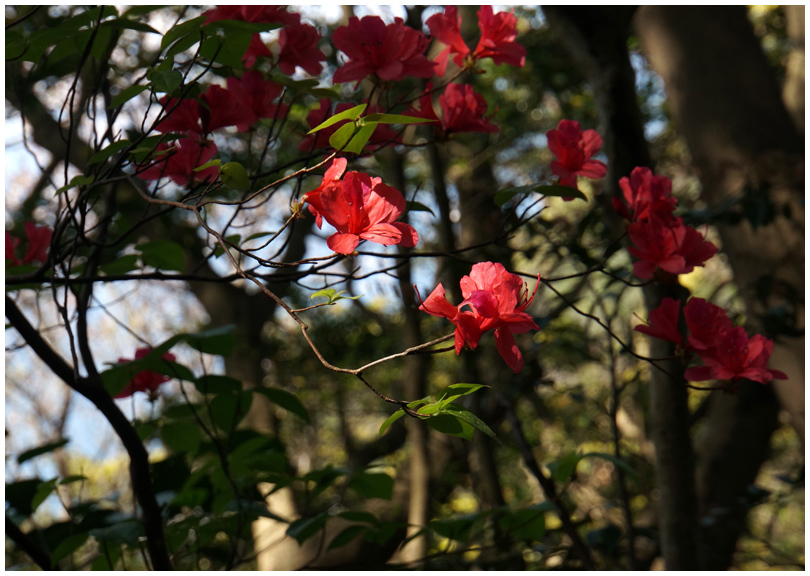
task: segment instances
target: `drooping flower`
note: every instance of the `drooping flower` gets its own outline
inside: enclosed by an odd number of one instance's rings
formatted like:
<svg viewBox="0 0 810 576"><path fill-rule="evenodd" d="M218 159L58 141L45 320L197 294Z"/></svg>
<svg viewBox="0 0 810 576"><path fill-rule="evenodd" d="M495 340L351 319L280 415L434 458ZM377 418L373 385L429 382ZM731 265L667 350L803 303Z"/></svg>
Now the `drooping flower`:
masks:
<svg viewBox="0 0 810 576"><path fill-rule="evenodd" d="M706 365L689 368L685 373L685 378L690 381L721 380L730 380L735 381L744 378L766 384L773 379L788 379L787 375L778 370L768 369L767 365L773 350L773 342L758 333L750 338L743 327L735 327L722 332L715 346L709 351L704 351L700 356Z"/></svg>
<svg viewBox="0 0 810 576"><path fill-rule="evenodd" d="M631 221L646 220L655 217L670 221L677 202L671 195L672 185L668 177L654 174L648 167L636 167L631 173L630 177L624 177L620 179L619 184L626 202L626 206L617 197L613 198L614 209L625 218Z"/></svg>
<svg viewBox="0 0 810 576"><path fill-rule="evenodd" d="M161 384L172 379L168 376L146 370L142 370L136 374L118 394L114 398L118 399L131 396L136 392L143 392L147 394L151 397ZM146 347L137 349L135 355L136 360L146 357L152 350ZM175 361L176 357L170 353L165 353L162 358L168 361ZM127 362L131 362L134 360L123 358L119 358L118 363Z"/></svg>
<svg viewBox="0 0 810 576"><path fill-rule="evenodd" d="M470 275L462 277L460 284L464 301L456 307L447 301L443 287L440 283L421 304L420 309L432 315L446 318L456 325L455 338L455 348L458 355L464 346L476 348L482 335L494 329L496 345L500 355L515 373L519 373L523 366L523 357L512 335L541 329L525 310L531 303L539 285L539 278L534 292L529 296L528 287L518 275L510 273L500 263L484 262L473 265Z"/></svg>
<svg viewBox="0 0 810 576"><path fill-rule="evenodd" d="M300 20L300 14L287 12L285 5L218 5L218 6L203 13L206 17L205 25L221 20L239 20L247 22L262 23L279 23L285 25L299 24Z"/></svg>
<svg viewBox="0 0 810 576"><path fill-rule="evenodd" d="M311 75L319 75L323 67L321 62L326 60L326 56L318 47L320 36L316 28L308 24L294 24L282 29L279 36L279 46L280 50L278 64L281 71L286 74L293 75L298 65Z"/></svg>
<svg viewBox="0 0 810 576"><path fill-rule="evenodd" d="M683 338L678 328L679 321L681 302L669 297L661 299L661 302L657 308L649 312L649 324L640 324L634 327L635 331L641 332L656 338L672 342L683 347Z"/></svg>
<svg viewBox="0 0 810 576"><path fill-rule="evenodd" d="M444 12L435 14L429 18L426 23L434 38L447 46L434 60L437 64L436 75L444 76L450 54L454 54L453 62L458 66L463 66L466 59L472 67L477 60L489 57L497 64L505 63L521 68L525 63L526 49L515 41L517 34L516 29L517 19L513 13L501 12L494 14L491 6L482 6L478 13L478 20L481 36L475 50L471 52L460 34L461 22L456 6L447 6Z"/></svg>
<svg viewBox="0 0 810 576"><path fill-rule="evenodd" d="M362 239L385 245L415 246L418 240L417 231L408 224L396 221L404 212L406 205L405 199L399 191L382 183L381 178L373 178L366 174L352 171L344 174L347 160L340 158L335 160L327 171L320 187L304 196L304 200L308 203L319 227L324 219L339 231L326 239L329 248L340 254L351 254Z"/></svg>
<svg viewBox="0 0 810 576"><path fill-rule="evenodd" d="M717 252L717 247L707 240L696 230L690 226L684 224L681 218L676 218L671 222L655 217L648 220L633 222L628 228L628 236L634 245L628 248L629 252L640 259L634 263L634 274L643 279L651 279L657 268L674 275L690 273L697 266L701 266Z"/></svg>
<svg viewBox="0 0 810 576"><path fill-rule="evenodd" d="M228 91L236 96L241 108L240 116L243 121L237 125L237 130L243 132L248 130L259 118L273 118L277 116L284 117L289 107L284 104L274 104L273 101L283 93L283 87L270 80L266 80L258 71L246 71L241 78L229 77L227 81Z"/></svg>
<svg viewBox="0 0 810 576"><path fill-rule="evenodd" d="M333 35L333 44L348 56L349 61L336 71L333 78L334 83L360 81L373 74L383 81L401 81L406 76L422 78L430 78L434 73L434 64L424 54L429 44L429 40L422 32L404 25L402 18L396 18L394 23L386 25L379 16L366 16L361 19L354 17L350 18L348 25L338 28Z"/></svg>
<svg viewBox="0 0 810 576"><path fill-rule="evenodd" d="M158 145L156 152L166 151L152 161L147 168L137 175L144 180L156 180L163 177L169 177L180 186L190 186L195 182L212 181L218 176L218 169L214 167L207 168L198 172L194 172L195 168L206 163L216 155L217 147L212 141L200 140L199 134L186 134L186 136L174 142L171 146L165 143Z"/></svg>
<svg viewBox="0 0 810 576"><path fill-rule="evenodd" d="M581 175L589 178L603 178L607 172L607 166L602 162L590 158L598 152L602 145L602 139L596 131L591 129L582 131L578 122L564 119L560 121L557 128L549 131L547 135L549 149L556 156L557 160L551 162L550 166L553 173L560 177L559 185L577 188L577 176Z"/></svg>
<svg viewBox="0 0 810 576"><path fill-rule="evenodd" d="M16 257L16 249L20 243L20 239L12 236L8 231L5 235L5 258L10 261L11 266L17 266L34 262L45 263L50 246L53 233L52 229L46 226L37 226L32 222L29 221L24 223L24 228L28 243L26 254L22 260Z"/></svg>
<svg viewBox="0 0 810 576"><path fill-rule="evenodd" d="M313 128L324 122L330 117L356 106L356 104L348 102L338 103L332 113L332 102L328 99L320 99L318 108L315 108L308 113L306 120L309 127ZM307 152L323 148L329 148L329 138L342 126L349 120L345 120L336 123L315 133L305 135L298 147L300 151ZM388 124L377 124L364 150L372 152L393 142L400 142L400 135ZM383 111L378 106L370 106L366 109L365 114Z"/></svg>

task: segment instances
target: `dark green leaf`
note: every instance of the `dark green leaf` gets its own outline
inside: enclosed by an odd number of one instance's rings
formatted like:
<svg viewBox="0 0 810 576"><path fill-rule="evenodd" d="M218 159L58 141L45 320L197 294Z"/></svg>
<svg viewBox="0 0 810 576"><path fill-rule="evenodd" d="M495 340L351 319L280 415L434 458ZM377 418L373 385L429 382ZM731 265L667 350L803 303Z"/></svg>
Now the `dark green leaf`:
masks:
<svg viewBox="0 0 810 576"><path fill-rule="evenodd" d="M173 61L174 56L187 50L200 42L200 36L199 32L193 32L180 37L165 53L165 58L169 61Z"/></svg>
<svg viewBox="0 0 810 576"><path fill-rule="evenodd" d="M327 513L322 513L312 518L299 519L292 523L286 532L287 536L295 538L301 544L321 530L325 524L328 518Z"/></svg>
<svg viewBox="0 0 810 576"><path fill-rule="evenodd" d="M88 532L83 532L70 536L58 543L51 554L51 563L55 565L61 560L74 552L86 542L89 536Z"/></svg>
<svg viewBox="0 0 810 576"><path fill-rule="evenodd" d="M458 404L451 404L442 407L442 413L452 415L458 418L482 432L489 436L500 443L493 431L481 419Z"/></svg>
<svg viewBox="0 0 810 576"><path fill-rule="evenodd" d="M361 472L352 476L348 486L365 498L378 498L390 500L392 496L394 482L392 478L386 474L382 473L375 473Z"/></svg>
<svg viewBox="0 0 810 576"><path fill-rule="evenodd" d="M332 540L327 549L328 550L339 548L348 544L352 541L361 536L364 532L368 530L368 526L358 525L354 525L346 528L342 531Z"/></svg>
<svg viewBox="0 0 810 576"><path fill-rule="evenodd" d="M159 34L159 32L150 26L142 22L125 18L117 18L105 22L104 25L107 25L120 28L133 30L146 33Z"/></svg>
<svg viewBox="0 0 810 576"><path fill-rule="evenodd" d="M235 246L239 246L241 239L241 235L231 235L224 238L225 242L231 245ZM213 255L217 258L225 253L221 243L217 242L214 249Z"/></svg>
<svg viewBox="0 0 810 576"><path fill-rule="evenodd" d="M561 483L566 481L572 476L581 457L577 452L570 452L558 460L547 465L554 480Z"/></svg>
<svg viewBox="0 0 810 576"><path fill-rule="evenodd" d="M341 517L354 522L360 522L374 525L378 525L379 521L377 517L373 514L369 512L361 511L346 511L338 514Z"/></svg>
<svg viewBox="0 0 810 576"><path fill-rule="evenodd" d="M82 186L90 184L94 181L94 177L90 176L78 175L74 176L68 184L59 188L55 193L57 196L63 193L68 190L78 186Z"/></svg>
<svg viewBox="0 0 810 576"><path fill-rule="evenodd" d="M248 391L235 394L220 394L214 397L210 402L209 407L212 419L219 428L228 433L234 430L243 417L247 414L252 400L252 394Z"/></svg>
<svg viewBox="0 0 810 576"><path fill-rule="evenodd" d="M109 263L99 267L99 272L108 275L114 275L123 274L138 269L138 262L139 256L135 254L128 254L130 255L125 255Z"/></svg>
<svg viewBox="0 0 810 576"><path fill-rule="evenodd" d="M435 213L430 208L423 204L415 201L406 201L406 210L412 212L421 211L428 212L435 217Z"/></svg>
<svg viewBox="0 0 810 576"><path fill-rule="evenodd" d="M32 511L35 511L53 491L58 483L57 477L50 480L42 482L38 485L34 495L31 501L31 507Z"/></svg>
<svg viewBox="0 0 810 576"><path fill-rule="evenodd" d="M136 245L135 249L142 254L142 260L145 265L153 267L157 269L178 271L182 272L184 269L184 251L181 245L174 242L161 240Z"/></svg>
<svg viewBox="0 0 810 576"><path fill-rule="evenodd" d="M154 70L147 75L148 80L152 83L154 91L160 93L172 94L175 90L181 86L183 79L182 74L176 70L168 70L164 71L160 70Z"/></svg>
<svg viewBox="0 0 810 576"><path fill-rule="evenodd" d="M393 423L405 415L405 411L401 409L395 412L384 421L379 430L379 436L382 436Z"/></svg>
<svg viewBox="0 0 810 576"><path fill-rule="evenodd" d="M163 425L160 429L161 436L165 444L171 449L176 452L181 452L196 453L200 446L200 431L195 421L174 421Z"/></svg>
<svg viewBox="0 0 810 576"><path fill-rule="evenodd" d="M235 325L227 325L192 334L188 334L184 335L184 340L194 349L207 354L218 355L226 357L230 356L235 345Z"/></svg>
<svg viewBox="0 0 810 576"><path fill-rule="evenodd" d="M6 30L5 49L6 60L16 60L22 56L26 49L26 41L24 36L19 32L15 30Z"/></svg>
<svg viewBox="0 0 810 576"><path fill-rule="evenodd" d="M100 542L104 542L114 545L119 545L123 544L135 548L137 547L139 537L144 536L144 528L141 522L133 519L125 520L107 527L90 530L90 535Z"/></svg>
<svg viewBox="0 0 810 576"><path fill-rule="evenodd" d="M277 405L294 414L306 422L310 423L309 415L307 410L296 396L284 390L266 387L256 388L253 391L261 394Z"/></svg>
<svg viewBox="0 0 810 576"><path fill-rule="evenodd" d="M82 475L72 475L64 478L59 481L58 485L62 486L71 484L72 483L79 482L89 479Z"/></svg>
<svg viewBox="0 0 810 576"><path fill-rule="evenodd" d="M363 111L365 111L367 104L362 104L337 114L331 117L308 132L308 134L311 134L345 120L349 120L353 121L360 117Z"/></svg>
<svg viewBox="0 0 810 576"><path fill-rule="evenodd" d="M113 143L96 153L88 160L87 165L95 164L104 160L121 150L131 145L131 143L127 140L120 140ZM143 88L139 86L136 88Z"/></svg>
<svg viewBox="0 0 810 576"><path fill-rule="evenodd" d="M534 191L542 194L547 197L579 198L585 201L588 200L584 193L583 193L577 189L565 186L555 185L550 185L546 186L538 186L534 187Z"/></svg>
<svg viewBox="0 0 810 576"><path fill-rule="evenodd" d="M65 445L69 442L69 439L61 439L61 440L43 445L26 451L19 455L16 462L19 464L43 454L49 453Z"/></svg>
<svg viewBox="0 0 810 576"><path fill-rule="evenodd" d="M183 36L190 34L195 36L199 40L201 26L207 17L205 16L199 16L199 17L186 21L176 26L171 27L162 38L161 45L161 51L166 50L170 45Z"/></svg>
<svg viewBox="0 0 810 576"><path fill-rule="evenodd" d="M219 176L223 183L230 188L238 190L248 190L251 184L250 180L244 167L240 164L236 162L228 162L221 167Z"/></svg>
<svg viewBox="0 0 810 576"><path fill-rule="evenodd" d="M193 381L199 393L208 394L217 394L231 392L236 392L242 390L242 383L238 380L227 376L217 375L205 375Z"/></svg>
<svg viewBox="0 0 810 576"><path fill-rule="evenodd" d="M478 514L471 514L458 517L433 521L428 524L428 528L432 530L443 537L462 542L466 542L469 536L470 531L474 523L478 518Z"/></svg>
<svg viewBox="0 0 810 576"><path fill-rule="evenodd" d="M149 88L147 85L133 85L121 90L113 99L109 108L110 109L117 108Z"/></svg>
<svg viewBox="0 0 810 576"><path fill-rule="evenodd" d="M465 421L451 414L442 413L426 419L428 425L440 432L468 440L472 440L475 429Z"/></svg>
<svg viewBox="0 0 810 576"><path fill-rule="evenodd" d="M14 510L18 514L24 517L30 516L33 512L31 507L31 503L41 481L38 479L30 479L26 480L22 480L12 483L6 483L5 488L5 499L10 508ZM9 508L6 509L8 514Z"/></svg>

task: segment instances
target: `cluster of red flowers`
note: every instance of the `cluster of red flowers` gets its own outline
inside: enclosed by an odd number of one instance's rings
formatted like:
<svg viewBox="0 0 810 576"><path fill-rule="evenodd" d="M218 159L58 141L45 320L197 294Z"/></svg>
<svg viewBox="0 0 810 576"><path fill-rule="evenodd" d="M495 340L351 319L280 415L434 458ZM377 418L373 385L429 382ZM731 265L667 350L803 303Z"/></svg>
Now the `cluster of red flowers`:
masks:
<svg viewBox="0 0 810 576"><path fill-rule="evenodd" d="M672 213L678 201L671 196L671 182L666 177L655 175L647 167L636 167L628 178L624 177L619 181L627 206L617 198L613 199L615 209L630 222L627 233L634 246L629 248L629 252L640 259L634 263L634 274L643 279L652 279L657 269L672 275L689 273L697 266L701 266L717 252L717 247L705 239L697 230L683 223L682 219Z"/></svg>
<svg viewBox="0 0 810 576"><path fill-rule="evenodd" d="M351 254L362 239L385 245L400 245L406 247L414 247L418 240L418 235L414 228L408 224L396 221L406 209L406 203L400 191L384 184L380 178L373 178L366 174L353 171L346 173L347 159L339 158L334 160L327 170L319 187L304 196L304 201L309 204L309 209L316 218L316 224L320 228L324 219L339 231L327 239L327 246L339 254Z"/></svg>
<svg viewBox="0 0 810 576"><path fill-rule="evenodd" d="M115 398L123 398L131 396L136 392L143 392L152 397L161 384L170 380L171 378L165 375L145 370L137 373L121 392L116 395ZM135 353L135 359L141 359L147 356L151 352L151 348L143 347L145 348L138 348ZM176 357L170 353L165 353L162 358L168 361L175 361ZM119 358L117 363L132 362L133 359Z"/></svg>
<svg viewBox="0 0 810 576"><path fill-rule="evenodd" d="M657 338L675 343L683 351L696 353L706 365L692 367L686 370L685 377L688 381L729 380L735 381L744 378L766 384L773 379L788 379L784 372L767 368L773 347L773 341L757 334L750 338L743 327L734 327L725 310L700 298L691 298L682 309L689 335L684 339L678 328L680 318L681 302L671 298L664 298L659 307L649 313L649 325L637 325L635 330Z"/></svg>
<svg viewBox="0 0 810 576"><path fill-rule="evenodd" d="M16 257L16 250L21 241L20 238L13 237L9 232L5 232L5 256L7 263L16 266L27 264L37 261L43 264L47 259L47 254L50 247L53 232L50 228L43 226L37 226L32 222L26 222L24 226L25 231L28 241L28 248L24 257L22 260Z"/></svg>
<svg viewBox="0 0 810 576"><path fill-rule="evenodd" d="M444 116L440 119L436 114L432 102L431 93L433 86L431 82L426 85L426 91L419 99L419 109L412 108L405 112L406 115L433 120L438 140L443 140L452 133L469 132L498 132L499 128L490 122L486 116L487 106L483 96L475 92L471 86L452 83L447 85L442 95L438 99Z"/></svg>
<svg viewBox="0 0 810 576"><path fill-rule="evenodd" d="M437 66L437 76L444 76L450 55L454 55L453 61L456 65L474 67L476 61L483 58L492 58L495 64L506 63L519 68L525 65L526 48L515 42L517 19L513 13L501 12L494 14L491 6L482 6L478 13L478 22L481 35L475 50L471 51L462 38L460 31L462 21L455 6L447 6L444 12L431 16L426 23L433 37L447 46L434 60Z"/></svg>
<svg viewBox="0 0 810 576"><path fill-rule="evenodd" d="M591 129L582 131L578 122L564 119L559 122L557 129L550 130L547 134L548 146L557 159L551 162L550 168L553 173L559 177L559 185L577 189L577 175L591 178L603 178L607 172L607 166L602 162L591 158L602 147L602 139L596 131ZM568 202L574 198L563 198Z"/></svg>
<svg viewBox="0 0 810 576"><path fill-rule="evenodd" d="M500 263L484 262L473 265L470 275L462 277L460 285L464 300L456 307L446 299L444 288L441 282L421 304L419 309L435 316L447 318L455 325L455 347L457 355L465 345L475 350L483 333L494 330L496 345L501 356L515 373L519 373L523 366L523 357L515 342L513 335L541 329L525 310L531 304L539 284L539 277L534 292L529 296L528 287L518 275L510 273Z"/></svg>

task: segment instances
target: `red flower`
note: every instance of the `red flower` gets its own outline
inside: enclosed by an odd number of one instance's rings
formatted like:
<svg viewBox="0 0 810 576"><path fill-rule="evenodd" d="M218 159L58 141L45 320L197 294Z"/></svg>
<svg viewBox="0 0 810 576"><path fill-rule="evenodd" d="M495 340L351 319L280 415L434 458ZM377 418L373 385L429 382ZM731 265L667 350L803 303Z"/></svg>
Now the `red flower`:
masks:
<svg viewBox="0 0 810 576"><path fill-rule="evenodd" d="M252 108L245 107L242 98L243 94L230 90L214 84L209 86L201 98L203 106L193 99L178 100L174 98L163 97L158 101L165 106L167 116L158 123L155 128L160 132L195 132L202 135L208 134L218 129L230 126L240 126L239 131L245 131L258 119ZM232 85L238 88L244 89L240 81Z"/></svg>
<svg viewBox="0 0 810 576"><path fill-rule="evenodd" d="M338 179L344 173L347 163L346 159L340 158L334 160L324 177L320 187L304 196L304 200L310 205L310 210L316 217L316 224L320 227L323 218L339 231L326 239L329 248L340 254L351 254L362 239L385 245L415 246L419 236L411 225L396 221L405 210L406 202L399 191L382 183L381 178L373 178L366 174L357 172L346 172L342 182Z"/></svg>
<svg viewBox="0 0 810 576"><path fill-rule="evenodd" d="M114 398L123 398L131 396L136 392L142 392L147 393L151 397L155 391L161 384L170 380L171 378L165 375L145 370L137 373L121 392L118 393ZM136 350L135 359L140 359L145 357L151 352L151 348L140 348ZM174 355L170 353L165 353L162 358L168 361L175 361L176 359ZM123 358L119 358L118 363L134 361L132 360Z"/></svg>
<svg viewBox="0 0 810 576"><path fill-rule="evenodd" d="M218 169L214 166L198 172L194 172L194 168L204 164L213 158L217 151L217 147L213 142L199 139L199 134L187 134L185 138L175 141L172 146L163 143L157 147L157 151L168 151L151 163L148 168L139 174L140 178L147 180L154 180L164 177L169 177L177 184L183 186L191 186L193 182L212 181L218 176Z"/></svg>
<svg viewBox="0 0 810 576"><path fill-rule="evenodd" d="M521 68L525 63L526 49L515 42L517 35L516 29L517 19L513 13L501 12L494 14L491 6L482 6L478 13L478 18L481 37L475 50L470 52L460 33L461 18L457 16L457 7L448 5L444 12L431 16L426 23L435 39L448 46L434 59L437 65L436 75L444 76L450 54L454 54L455 65L462 66L468 55L472 63L482 58L491 57L495 64L507 63Z"/></svg>
<svg viewBox="0 0 810 576"><path fill-rule="evenodd" d="M282 72L289 75L293 75L298 65L311 75L319 75L323 67L321 62L326 60L326 56L318 48L320 36L316 28L308 24L295 24L282 29L279 36L279 45L280 49L278 65Z"/></svg>
<svg viewBox="0 0 810 576"><path fill-rule="evenodd" d="M339 27L333 34L333 44L348 56L349 61L334 73L334 82L339 83L362 80L370 74L375 74L381 80L401 81L405 76L428 78L434 75L434 64L423 55L430 41L422 32L405 26L401 18L396 18L394 23L386 25L379 16L367 16L361 19L354 17L350 18L348 26Z"/></svg>
<svg viewBox="0 0 810 576"><path fill-rule="evenodd" d="M649 312L649 325L640 324L634 327L635 331L644 333L652 337L672 342L683 347L683 339L678 328L681 302L672 298L668 297L662 299L659 307Z"/></svg>
<svg viewBox="0 0 810 576"><path fill-rule="evenodd" d="M577 174L590 178L603 178L608 170L603 162L590 159L601 148L602 139L595 130L582 131L578 122L569 120L561 120L557 128L549 131L547 135L549 149L556 156L557 160L551 162L551 169L553 173L560 177L559 185L577 188Z"/></svg>
<svg viewBox="0 0 810 576"><path fill-rule="evenodd" d="M273 104L274 100L282 94L283 87L270 80L266 80L258 71L246 71L241 78L229 77L227 81L228 91L235 96L241 109L240 114L244 121L236 126L240 132L246 131L260 118L273 118L277 116L285 117L289 106L281 104Z"/></svg>
<svg viewBox="0 0 810 576"><path fill-rule="evenodd" d="M736 327L724 331L711 352L704 352L701 356L706 365L688 368L685 373L685 378L690 381L721 380L730 380L735 381L744 378L766 384L773 379L787 379L787 375L778 370L768 369L767 365L773 350L773 341L758 334L750 338L743 327Z"/></svg>
<svg viewBox="0 0 810 576"><path fill-rule="evenodd" d="M427 83L426 92L419 99L419 109L413 108L408 110L403 114L436 121L435 127L438 139L445 139L451 132L498 132L500 128L489 122L485 115L487 107L486 102L482 96L474 91L471 86L451 83L447 85L443 94L439 98L439 103L443 111L443 120L438 118L433 108L431 95L432 83Z"/></svg>
<svg viewBox="0 0 810 576"><path fill-rule="evenodd" d="M259 57L272 58L273 54L264 43L261 39L261 35L257 33L252 36L252 38L248 48L242 58L244 64L246 68L252 68Z"/></svg>
<svg viewBox="0 0 810 576"><path fill-rule="evenodd" d="M356 104L347 102L337 104L333 115L332 110L332 102L328 99L320 99L319 106L308 113L306 120L309 127L313 128L326 121L329 117L354 107ZM315 133L306 135L299 145L299 150L303 152L330 147L328 138L349 120L345 120L334 124ZM393 142L400 142L400 135L387 124L378 124L373 133L365 149L372 152ZM383 112L378 106L371 106L366 109L366 113Z"/></svg>
<svg viewBox="0 0 810 576"><path fill-rule="evenodd" d="M647 167L637 167L632 172L629 178L624 176L619 182L627 207L617 198L613 197L613 204L616 211L625 218L632 221L645 220L653 216L665 219L669 219L678 201L671 194L671 181L664 176L656 175Z"/></svg>
<svg viewBox="0 0 810 576"><path fill-rule="evenodd" d="M541 330L525 310L532 302L534 295L529 296L528 287L517 274L508 273L500 263L484 262L473 265L470 275L462 277L460 284L464 300L457 308L447 301L443 287L440 283L421 305L420 309L432 315L446 318L456 325L455 338L455 348L458 355L465 345L476 349L482 334L494 329L497 349L504 360L515 373L519 373L524 365L522 355L512 335L524 333L532 329ZM539 276L535 289L535 294L539 283Z"/></svg>
<svg viewBox="0 0 810 576"><path fill-rule="evenodd" d="M676 218L671 223L658 218L651 218L650 220L633 222L628 229L628 236L635 246L628 248L629 252L640 259L634 265L634 274L643 280L652 278L656 268L672 274L683 274L691 272L695 266L701 266L717 252L717 248L713 243L706 241L702 235L693 228L683 224L682 218Z"/></svg>
<svg viewBox="0 0 810 576"><path fill-rule="evenodd" d="M722 334L732 328L732 323L725 310L700 298L691 298L684 308L684 314L689 331L688 343L689 347L698 351L707 350L715 347Z"/></svg>
<svg viewBox="0 0 810 576"><path fill-rule="evenodd" d="M20 239L12 236L8 231L5 235L5 256L12 266L17 266L30 263L37 261L44 264L47 260L47 254L50 247L53 231L49 228L45 226L37 226L32 222L29 221L24 224L25 233L28 240L28 247L25 257L21 260L17 258L15 253L17 247L20 243Z"/></svg>
<svg viewBox="0 0 810 576"><path fill-rule="evenodd" d="M209 10L203 13L207 18L203 25L205 25L221 20L239 20L247 22L264 23L280 23L284 25L298 24L300 21L300 15L296 13L290 13L286 11L287 6L281 5L219 5L217 8Z"/></svg>

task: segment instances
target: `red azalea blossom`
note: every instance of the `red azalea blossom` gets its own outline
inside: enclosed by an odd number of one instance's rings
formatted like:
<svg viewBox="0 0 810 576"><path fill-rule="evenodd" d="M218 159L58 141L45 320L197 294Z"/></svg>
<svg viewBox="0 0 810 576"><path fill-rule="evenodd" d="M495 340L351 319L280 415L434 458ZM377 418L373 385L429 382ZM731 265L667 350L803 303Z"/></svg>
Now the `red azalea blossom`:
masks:
<svg viewBox="0 0 810 576"><path fill-rule="evenodd" d="M439 103L443 111L443 118L439 119L434 110L431 97L432 83L427 83L426 92L419 99L419 109L413 108L407 110L404 114L437 122L436 131L439 139L445 139L451 132L498 132L499 128L493 124L485 117L487 106L483 96L475 92L470 85L448 84L443 94L439 98Z"/></svg>
<svg viewBox="0 0 810 576"><path fill-rule="evenodd" d="M259 118L273 118L277 116L284 117L288 110L288 105L273 104L274 100L282 94L283 87L270 80L265 80L261 73L254 71L248 71L243 74L241 78L229 77L227 81L228 91L236 95L242 109L240 113L245 121L237 125L237 130L241 132L247 131Z"/></svg>
<svg viewBox="0 0 810 576"><path fill-rule="evenodd" d="M145 370L137 373L121 392L118 393L114 398L118 399L131 396L136 392L143 392L152 395L162 383L169 381L171 378L165 375ZM145 357L151 352L151 348L140 348L136 350L135 359L140 359ZM176 357L170 353L165 353L162 358L168 361L175 361ZM118 358L118 363L134 361L126 358Z"/></svg>
<svg viewBox="0 0 810 576"><path fill-rule="evenodd" d="M201 135L209 134L215 130L230 126L239 126L240 131L245 131L256 121L257 117L252 108L245 107L242 98L243 94L214 84L209 86L201 98L203 105L192 99L178 100L174 98L163 97L158 101L164 105L167 115L154 128L160 132L195 132ZM235 88L244 90L244 86L240 81L232 84ZM254 78L254 73L249 72L249 78Z"/></svg>
<svg viewBox="0 0 810 576"><path fill-rule="evenodd" d="M139 177L145 180L154 180L164 177L169 177L177 184L183 186L191 186L193 182L212 181L218 176L218 169L214 166L195 173L194 168L203 165L214 157L218 151L216 145L210 141L200 140L198 134L187 134L185 138L175 141L172 146L163 143L157 147L157 151L168 151L151 162L147 169L139 173Z"/></svg>
<svg viewBox="0 0 810 576"><path fill-rule="evenodd" d="M668 297L662 299L659 307L649 312L649 325L640 324L634 327L635 331L641 332L656 338L672 342L683 347L683 339L678 328L681 301Z"/></svg>
<svg viewBox="0 0 810 576"><path fill-rule="evenodd" d="M282 72L288 75L293 75L298 65L311 75L319 75L323 67L321 62L326 60L326 56L318 48L320 36L316 28L308 24L295 24L282 29L279 36L279 45L280 49L278 65Z"/></svg>
<svg viewBox="0 0 810 576"><path fill-rule="evenodd" d="M329 248L340 254L351 254L362 239L385 245L415 246L418 240L417 232L408 224L396 221L404 212L406 205L405 199L399 191L382 183L381 178L373 178L366 174L357 172L348 172L343 176L347 163L346 159L340 158L334 160L324 177L320 187L304 196L304 200L308 203L319 227L324 219L339 231L326 239Z"/></svg>
<svg viewBox="0 0 810 576"><path fill-rule="evenodd" d="M455 348L458 355L465 345L473 349L477 347L481 336L490 330L494 330L497 349L507 364L516 374L523 368L523 357L515 342L513 335L541 329L525 310L531 303L539 285L539 277L534 293L530 296L526 285L518 275L510 273L499 263L485 262L473 265L470 275L462 277L460 284L464 300L457 308L447 301L443 287L440 283L418 308L432 315L446 318L456 325L455 338Z"/></svg>
<svg viewBox="0 0 810 576"><path fill-rule="evenodd" d="M460 34L461 22L456 6L447 6L444 12L431 16L426 23L434 38L447 46L435 59L437 66L436 75L444 76L450 54L454 54L455 65L462 66L468 55L472 63L482 58L492 58L495 64L505 63L518 67L524 66L525 62L526 49L515 41L517 34L516 29L517 19L513 13L501 12L494 14L491 6L482 6L478 13L478 20L481 36L476 49L471 52Z"/></svg>
<svg viewBox="0 0 810 576"><path fill-rule="evenodd" d="M203 25L206 25L221 20L239 20L247 22L262 23L280 23L284 25L298 24L300 21L300 15L296 13L291 13L286 11L287 6L283 5L218 5L217 8L209 10L203 13L207 18Z"/></svg>
<svg viewBox="0 0 810 576"><path fill-rule="evenodd" d="M332 114L332 102L328 99L320 99L319 106L308 113L306 120L309 127L314 128L332 116L340 113L356 106L356 104L348 102L338 104ZM349 120L345 120L334 124L315 133L306 135L299 145L299 151L306 152L323 148L329 148L329 138L342 126ZM365 149L372 152L391 143L400 143L400 136L396 130L385 124L378 124L373 132ZM366 113L383 112L378 106L371 106L366 109Z"/></svg>
<svg viewBox="0 0 810 576"><path fill-rule="evenodd" d="M372 74L385 81L400 81L406 76L422 78L430 78L434 73L434 64L424 54L430 41L422 32L404 25L402 18L396 18L394 23L386 25L379 16L366 16L361 19L354 17L350 18L348 26L339 27L333 34L333 44L348 56L349 61L335 72L333 82L338 83L362 80Z"/></svg>
<svg viewBox="0 0 810 576"><path fill-rule="evenodd" d="M560 121L557 128L549 131L547 135L549 149L556 156L557 160L551 162L550 166L553 173L560 177L559 185L577 188L577 175L593 178L603 178L607 172L607 166L602 162L590 158L598 152L602 145L602 139L596 131L591 129L582 131L578 122L564 119Z"/></svg>
<svg viewBox="0 0 810 576"><path fill-rule="evenodd" d="M713 348L722 334L733 327L731 320L724 309L700 298L691 298L684 308L684 314L689 332L688 343L691 348L699 351Z"/></svg>
<svg viewBox="0 0 810 576"><path fill-rule="evenodd" d="M646 220L653 216L670 220L678 200L671 196L672 183L667 177L654 174L648 167L637 167L632 172L629 178L624 176L619 182L627 207L617 198L613 197L613 204L616 211L625 218L631 221Z"/></svg>
<svg viewBox="0 0 810 576"><path fill-rule="evenodd" d="M258 58L263 57L269 59L273 57L272 53L261 39L261 35L257 33L252 36L252 38L248 48L242 58L244 64L246 68L253 68Z"/></svg>
<svg viewBox="0 0 810 576"><path fill-rule="evenodd" d="M628 235L634 246L628 248L629 252L641 260L634 263L634 274L643 279L651 279L657 267L671 274L684 274L692 272L695 266L701 266L717 252L717 248L713 243L706 241L702 235L693 228L684 224L681 218L676 218L671 223L658 218L651 218L650 220L633 222L628 229Z"/></svg>
<svg viewBox="0 0 810 576"><path fill-rule="evenodd" d="M758 334L750 338L743 327L736 327L724 331L710 352L705 352L700 356L707 366L692 367L686 370L685 377L688 381L722 380L730 380L735 381L744 378L766 384L773 379L788 379L787 375L778 370L768 369L767 365L773 350L773 341Z"/></svg>
<svg viewBox="0 0 810 576"><path fill-rule="evenodd" d="M47 254L50 247L53 231L49 228L45 226L37 226L32 222L29 221L24 224L25 233L28 240L28 246L25 257L21 260L17 258L15 252L20 243L20 239L12 236L8 231L5 235L5 258L10 261L11 266L18 266L24 264L28 264L37 261L44 264L47 260Z"/></svg>

